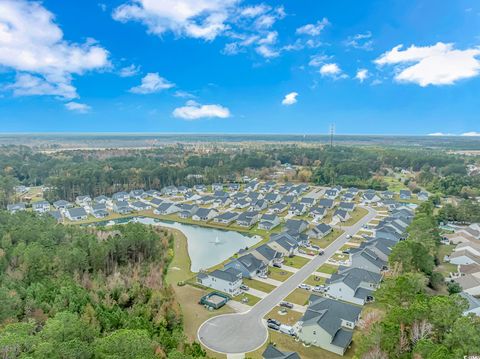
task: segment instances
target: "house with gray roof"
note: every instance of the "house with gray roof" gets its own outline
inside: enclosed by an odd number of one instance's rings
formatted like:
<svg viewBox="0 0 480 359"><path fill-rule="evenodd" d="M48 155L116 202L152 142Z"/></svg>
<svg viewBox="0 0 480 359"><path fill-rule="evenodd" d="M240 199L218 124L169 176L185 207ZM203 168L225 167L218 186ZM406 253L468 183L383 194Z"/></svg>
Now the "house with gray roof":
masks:
<svg viewBox="0 0 480 359"><path fill-rule="evenodd" d="M297 233L301 233L305 231L308 227L308 222L304 221L305 220L288 219L285 224L285 229L288 231L296 232Z"/></svg>
<svg viewBox="0 0 480 359"><path fill-rule="evenodd" d="M132 212L132 209L127 201L115 201L113 204L113 210L115 213L122 214L127 214Z"/></svg>
<svg viewBox="0 0 480 359"><path fill-rule="evenodd" d="M284 204L289 205L295 202L296 200L296 196L292 195L286 195L281 198L280 203Z"/></svg>
<svg viewBox="0 0 480 359"><path fill-rule="evenodd" d="M267 266L271 266L274 264L279 264L283 262L283 257L284 257L283 253L278 251L267 244L263 244L252 251L251 254L255 256L258 259L264 262Z"/></svg>
<svg viewBox="0 0 480 359"><path fill-rule="evenodd" d="M326 280L327 290L325 294L330 297L339 300L346 301L360 306L372 301L374 296L373 293L378 287L382 278L382 274L368 271L364 269L353 267L339 267L338 271Z"/></svg>
<svg viewBox="0 0 480 359"><path fill-rule="evenodd" d="M54 208L58 210L64 210L73 207L73 206L70 202L63 200L58 200L53 203Z"/></svg>
<svg viewBox="0 0 480 359"><path fill-rule="evenodd" d="M118 192L112 195L112 200L115 201L127 201L129 198L129 194L126 192L125 192L121 191L123 192Z"/></svg>
<svg viewBox="0 0 480 359"><path fill-rule="evenodd" d="M173 203L169 202L162 202L154 211L154 213L160 215L167 215L176 213L181 211L180 207Z"/></svg>
<svg viewBox="0 0 480 359"><path fill-rule="evenodd" d="M381 201L381 198L377 195L375 191L365 191L362 197L362 203L365 204L373 204L377 203Z"/></svg>
<svg viewBox="0 0 480 359"><path fill-rule="evenodd" d="M144 202L140 201L135 201L130 204L131 208L135 211L144 211L148 210L152 208L151 205L148 204Z"/></svg>
<svg viewBox="0 0 480 359"><path fill-rule="evenodd" d="M241 213L236 220L236 222L239 226L246 227L250 227L257 223L259 221L260 217L260 213L256 211L248 211Z"/></svg>
<svg viewBox="0 0 480 359"><path fill-rule="evenodd" d="M37 213L45 213L50 211L50 203L47 201L40 201L32 203L32 210Z"/></svg>
<svg viewBox="0 0 480 359"><path fill-rule="evenodd" d="M341 202L338 207L341 211L342 210L349 212L352 212L355 208L355 204L350 202Z"/></svg>
<svg viewBox="0 0 480 359"><path fill-rule="evenodd" d="M262 211L267 208L268 204L268 202L262 199L252 202L249 208L250 211Z"/></svg>
<svg viewBox="0 0 480 359"><path fill-rule="evenodd" d="M7 210L11 213L13 214L21 211L25 211L26 209L25 203L14 203L16 204L11 204L7 205Z"/></svg>
<svg viewBox="0 0 480 359"><path fill-rule="evenodd" d="M106 196L104 195L99 195L101 196L94 197L93 202L99 204L103 203L105 204L111 200Z"/></svg>
<svg viewBox="0 0 480 359"><path fill-rule="evenodd" d="M349 212L346 211L341 209L337 209L334 213L332 218L335 220L337 220L339 222L344 222L348 220L351 216L350 216Z"/></svg>
<svg viewBox="0 0 480 359"><path fill-rule="evenodd" d="M52 216L57 222L62 222L63 218L61 212L58 210L48 211L48 215Z"/></svg>
<svg viewBox="0 0 480 359"><path fill-rule="evenodd" d="M233 207L239 209L244 209L250 206L250 202L245 198L239 198L234 200Z"/></svg>
<svg viewBox="0 0 480 359"><path fill-rule="evenodd" d="M273 345L269 343L269 345L262 354L263 359L301 359L299 355L295 352L283 352L281 351Z"/></svg>
<svg viewBox="0 0 480 359"><path fill-rule="evenodd" d="M192 217L193 220L199 221L203 221L205 222L210 220L217 216L219 213L216 209L210 208L199 208Z"/></svg>
<svg viewBox="0 0 480 359"><path fill-rule="evenodd" d="M338 197L339 193L338 191L334 189L330 189L325 191L324 197L331 200L335 200Z"/></svg>
<svg viewBox="0 0 480 359"><path fill-rule="evenodd" d="M65 214L68 219L72 221L77 221L86 220L88 215L87 214L87 213L83 207L78 207L76 208L71 208L67 210L66 210Z"/></svg>
<svg viewBox="0 0 480 359"><path fill-rule="evenodd" d="M108 216L109 214L109 212L107 210L106 204L102 203L97 203L95 204L94 204L90 207L89 208L90 213L96 218L104 218Z"/></svg>
<svg viewBox="0 0 480 359"><path fill-rule="evenodd" d="M355 198L355 195L349 192L348 192L343 195L342 194L341 200L345 202L353 202Z"/></svg>
<svg viewBox="0 0 480 359"><path fill-rule="evenodd" d="M307 344L317 346L339 355L344 355L352 341L353 331L359 319L362 308L358 306L326 298L314 295L309 298L309 304L305 313L299 322L300 329L297 334L298 338L303 342Z"/></svg>
<svg viewBox="0 0 480 359"><path fill-rule="evenodd" d="M313 207L309 212L309 216L313 218L313 222L319 222L324 218L327 213L327 209L323 207Z"/></svg>
<svg viewBox="0 0 480 359"><path fill-rule="evenodd" d="M334 207L334 201L332 199L325 198L321 199L320 199L317 206L325 208L330 209Z"/></svg>
<svg viewBox="0 0 480 359"><path fill-rule="evenodd" d="M256 277L260 274L265 274L268 268L266 264L261 260L256 258L253 254L249 253L244 255L237 258L233 259L225 265L225 269L234 268L238 270L242 273L243 278L247 278L251 279Z"/></svg>
<svg viewBox="0 0 480 359"><path fill-rule="evenodd" d="M301 216L306 213L308 207L303 204L299 203L294 203L292 204L291 204L288 210L289 215L300 216Z"/></svg>
<svg viewBox="0 0 480 359"><path fill-rule="evenodd" d="M189 204L183 203L178 205L179 209L180 207L180 212L178 212L178 216L181 218L189 218L193 216L199 208L198 206L194 204Z"/></svg>
<svg viewBox="0 0 480 359"><path fill-rule="evenodd" d="M152 198L150 201L150 202L153 207L157 207L163 203L164 203L164 200L159 198Z"/></svg>
<svg viewBox="0 0 480 359"><path fill-rule="evenodd" d="M273 214L263 214L260 219L258 227L260 229L269 231L281 224L280 218L277 215Z"/></svg>
<svg viewBox="0 0 480 359"><path fill-rule="evenodd" d="M316 199L311 197L303 197L302 199L301 197L300 204L306 205L305 206L308 208L310 208L314 206L316 202Z"/></svg>
<svg viewBox="0 0 480 359"><path fill-rule="evenodd" d="M212 220L216 223L220 223L226 225L228 225L232 223L238 218L239 214L238 212L223 212Z"/></svg>
<svg viewBox="0 0 480 359"><path fill-rule="evenodd" d="M269 246L278 252L282 253L284 257L292 257L298 251L299 244L295 238L291 236L287 233L283 233L272 238L268 243Z"/></svg>
<svg viewBox="0 0 480 359"><path fill-rule="evenodd" d="M361 249L350 254L350 260L352 268L358 268L366 270L371 272L380 273L388 268L388 261L381 258L375 251L368 247L361 248Z"/></svg>
<svg viewBox="0 0 480 359"><path fill-rule="evenodd" d="M280 201L282 198L283 197L279 194L271 192L272 193L267 193L264 198L269 204L274 204L280 202Z"/></svg>
<svg viewBox="0 0 480 359"><path fill-rule="evenodd" d="M92 201L91 197L87 195L83 195L81 196L77 196L75 200L75 203L79 206L89 206Z"/></svg>
<svg viewBox="0 0 480 359"><path fill-rule="evenodd" d="M424 191L420 191L417 195L417 198L421 201L427 201L429 197L429 193Z"/></svg>
<svg viewBox="0 0 480 359"><path fill-rule="evenodd" d="M467 301L468 307L464 312L463 315L467 315L472 314L478 316L480 316L480 299L477 298L466 292L460 292L459 295L464 299Z"/></svg>
<svg viewBox="0 0 480 359"><path fill-rule="evenodd" d="M320 223L309 230L307 232L308 238L311 239L321 239L333 231L332 227L324 223Z"/></svg>
<svg viewBox="0 0 480 359"><path fill-rule="evenodd" d="M144 190L142 189L135 189L130 191L129 196L132 200L133 199L139 200L144 198L147 197L147 196Z"/></svg>
<svg viewBox="0 0 480 359"><path fill-rule="evenodd" d="M170 185L170 186L163 187L161 191L162 195L170 196L174 196L178 194L178 190L176 186Z"/></svg>
<svg viewBox="0 0 480 359"><path fill-rule="evenodd" d="M399 195L400 199L406 200L411 199L412 195L411 191L407 190L400 190Z"/></svg>
<svg viewBox="0 0 480 359"><path fill-rule="evenodd" d="M204 272L200 272L197 276L197 283L202 285L225 293L231 296L236 296L242 293L240 287L243 283L242 278L242 272L232 267L225 269L217 269L210 273Z"/></svg>

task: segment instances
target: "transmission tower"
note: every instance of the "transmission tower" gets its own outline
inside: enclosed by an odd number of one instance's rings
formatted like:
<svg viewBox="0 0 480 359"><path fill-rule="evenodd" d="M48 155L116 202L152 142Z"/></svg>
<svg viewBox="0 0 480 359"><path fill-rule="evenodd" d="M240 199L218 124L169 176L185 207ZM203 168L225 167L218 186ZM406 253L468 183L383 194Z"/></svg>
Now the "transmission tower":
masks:
<svg viewBox="0 0 480 359"><path fill-rule="evenodd" d="M330 147L333 148L333 139L335 131L335 124L331 124L330 127Z"/></svg>

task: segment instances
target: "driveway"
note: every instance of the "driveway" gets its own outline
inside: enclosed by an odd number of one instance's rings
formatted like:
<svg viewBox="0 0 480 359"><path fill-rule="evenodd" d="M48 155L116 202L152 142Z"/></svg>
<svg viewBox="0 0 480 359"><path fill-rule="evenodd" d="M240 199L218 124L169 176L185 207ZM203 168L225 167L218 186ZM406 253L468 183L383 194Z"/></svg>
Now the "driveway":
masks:
<svg viewBox="0 0 480 359"><path fill-rule="evenodd" d="M268 313L281 301L286 297L323 264L338 250L348 241L347 235L353 235L361 229L363 225L376 216L376 211L370 207L365 207L368 211L367 215L354 225L349 227L343 227L344 233L327 247L323 256L315 256L311 261L301 268L289 278L260 301L248 312L222 315L211 318L202 324L198 331L198 339L204 346L213 351L224 354L228 354L247 353L256 350L264 344L268 337L268 332L262 318Z"/></svg>

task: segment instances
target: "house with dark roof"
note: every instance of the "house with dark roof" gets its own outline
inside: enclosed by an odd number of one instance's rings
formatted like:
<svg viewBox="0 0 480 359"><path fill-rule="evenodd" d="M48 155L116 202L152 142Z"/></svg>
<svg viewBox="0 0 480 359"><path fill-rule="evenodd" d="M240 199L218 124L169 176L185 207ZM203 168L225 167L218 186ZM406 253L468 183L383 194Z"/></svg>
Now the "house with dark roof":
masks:
<svg viewBox="0 0 480 359"><path fill-rule="evenodd" d="M341 200L345 202L353 202L355 199L355 194L348 192L343 195L342 194Z"/></svg>
<svg viewBox="0 0 480 359"><path fill-rule="evenodd" d="M300 204L306 205L305 206L308 208L310 208L314 206L316 202L316 199L311 197L303 197L302 199L301 197Z"/></svg>
<svg viewBox="0 0 480 359"><path fill-rule="evenodd" d="M332 232L332 227L324 223L321 223L308 230L307 234L309 239L320 239Z"/></svg>
<svg viewBox="0 0 480 359"><path fill-rule="evenodd" d="M459 295L460 296L467 301L468 307L464 312L463 315L468 316L466 315L472 314L478 316L480 316L480 299L476 298L470 294L465 292L460 292Z"/></svg>
<svg viewBox="0 0 480 359"><path fill-rule="evenodd" d="M48 215L52 216L57 222L62 222L63 220L63 218L61 212L58 210L53 210L48 212Z"/></svg>
<svg viewBox="0 0 480 359"><path fill-rule="evenodd" d="M170 185L172 186L167 186L163 188L162 189L161 191L162 195L170 196L174 196L178 194L178 190L176 186Z"/></svg>
<svg viewBox="0 0 480 359"><path fill-rule="evenodd" d="M144 202L140 201L135 201L130 204L131 208L135 211L143 211L151 209L151 205L148 204Z"/></svg>
<svg viewBox="0 0 480 359"><path fill-rule="evenodd" d="M113 210L115 213L122 214L127 214L132 212L132 209L127 201L115 201L113 204Z"/></svg>
<svg viewBox="0 0 480 359"><path fill-rule="evenodd" d="M373 300L373 293L378 287L382 278L382 274L369 271L361 268L339 267L338 271L326 280L327 290L325 293L329 297L359 305L363 305Z"/></svg>
<svg viewBox="0 0 480 359"><path fill-rule="evenodd" d="M93 202L99 204L105 204L109 202L110 200L107 196L103 195L99 195L101 196L94 197Z"/></svg>
<svg viewBox="0 0 480 359"><path fill-rule="evenodd" d="M268 202L262 199L260 200L259 200L252 202L249 208L250 211L262 211L267 208L268 204Z"/></svg>
<svg viewBox="0 0 480 359"><path fill-rule="evenodd" d="M260 217L260 213L256 211L247 211L241 213L236 220L236 222L239 226L246 227L250 227L257 223L259 221Z"/></svg>
<svg viewBox="0 0 480 359"><path fill-rule="evenodd" d="M223 212L212 220L216 223L220 223L226 225L228 225L232 223L238 218L239 214L238 212Z"/></svg>
<svg viewBox="0 0 480 359"><path fill-rule="evenodd" d="M225 269L217 269L210 273L204 272L200 272L197 276L197 283L202 285L225 293L231 296L236 296L242 293L240 287L243 283L242 278L242 272L232 267Z"/></svg>
<svg viewBox="0 0 480 359"><path fill-rule="evenodd" d="M258 259L264 262L267 266L271 266L274 264L279 264L283 262L283 257L284 257L283 253L278 251L267 244L263 244L252 251L251 254L255 256Z"/></svg>
<svg viewBox="0 0 480 359"><path fill-rule="evenodd" d="M267 193L264 198L269 204L272 204L280 202L280 201L282 198L283 197L279 194L271 192L272 193Z"/></svg>
<svg viewBox="0 0 480 359"><path fill-rule="evenodd" d="M381 198L377 195L375 191L365 191L362 196L362 203L367 205L369 204L373 204L377 203L381 201Z"/></svg>
<svg viewBox="0 0 480 359"><path fill-rule="evenodd" d="M299 355L295 352L283 352L281 351L273 345L269 343L269 345L262 354L263 359L301 359Z"/></svg>
<svg viewBox="0 0 480 359"><path fill-rule="evenodd" d="M25 211L26 209L25 203L14 203L16 204L11 204L7 205L7 210L11 213L13 214L21 211Z"/></svg>
<svg viewBox="0 0 480 359"><path fill-rule="evenodd" d="M282 253L284 257L289 257L294 256L298 249L299 244L295 238L291 236L287 233L283 233L279 235L272 238L268 243L269 246L278 252Z"/></svg>
<svg viewBox="0 0 480 359"><path fill-rule="evenodd" d="M193 220L199 221L203 221L205 222L210 220L217 216L219 213L216 209L210 208L199 208L192 217Z"/></svg>
<svg viewBox="0 0 480 359"><path fill-rule="evenodd" d="M93 204L89 209L91 214L96 218L104 218L108 216L109 214L109 212L107 210L106 204L102 203L95 203L97 204Z"/></svg>
<svg viewBox="0 0 480 359"><path fill-rule="evenodd" d="M263 214L260 219L258 227L260 229L269 231L281 224L280 218L277 215L273 214Z"/></svg>
<svg viewBox="0 0 480 359"><path fill-rule="evenodd" d="M355 204L350 202L340 202L340 203L338 207L340 209L348 212L352 212L355 208Z"/></svg>
<svg viewBox="0 0 480 359"><path fill-rule="evenodd" d="M112 200L115 201L127 201L129 198L129 194L126 192L121 191L123 192L118 192L113 194L112 196Z"/></svg>
<svg viewBox="0 0 480 359"><path fill-rule="evenodd" d="M253 254L249 253L234 259L224 265L225 269L232 268L236 269L242 273L243 278L247 278L251 279L256 277L260 274L265 274L268 268L266 264L261 260L256 258Z"/></svg>
<svg viewBox="0 0 480 359"><path fill-rule="evenodd" d="M322 198L324 199L320 199L317 206L329 209L333 208L334 204L334 201L332 199Z"/></svg>
<svg viewBox="0 0 480 359"><path fill-rule="evenodd" d="M337 209L334 213L332 217L333 219L338 221L339 222L344 222L348 220L351 216L350 216L349 212L346 211L341 209Z"/></svg>
<svg viewBox="0 0 480 359"><path fill-rule="evenodd" d="M286 231L291 231L297 233L301 233L305 231L308 227L308 222L304 221L305 220L288 219L285 224L285 227Z"/></svg>
<svg viewBox="0 0 480 359"><path fill-rule="evenodd" d="M280 203L284 204L289 205L295 202L296 200L296 196L294 195L284 195L280 201Z"/></svg>
<svg viewBox="0 0 480 359"><path fill-rule="evenodd" d="M366 270L371 272L380 273L388 268L388 260L381 258L381 256L369 247L365 247L355 251L351 250L350 259L352 269L353 268L358 268Z"/></svg>
<svg viewBox="0 0 480 359"><path fill-rule="evenodd" d="M69 202L64 200L58 200L53 203L54 208L58 210L64 210L73 207L72 203Z"/></svg>
<svg viewBox="0 0 480 359"><path fill-rule="evenodd" d="M330 189L325 191L324 197L331 200L335 200L338 197L339 193L337 190L333 189Z"/></svg>
<svg viewBox="0 0 480 359"><path fill-rule="evenodd" d="M130 191L129 196L131 199L139 200L143 198L147 197L144 190L142 189L135 189Z"/></svg>
<svg viewBox="0 0 480 359"><path fill-rule="evenodd" d="M180 207L173 203L169 202L162 202L154 211L154 213L160 215L167 215L176 213L181 211Z"/></svg>
<svg viewBox="0 0 480 359"><path fill-rule="evenodd" d="M75 203L79 206L89 206L92 201L91 197L87 195L83 195L81 196L77 196L75 200Z"/></svg>
<svg viewBox="0 0 480 359"><path fill-rule="evenodd" d="M313 207L309 212L309 216L313 218L313 222L319 222L324 218L327 213L327 209L323 207Z"/></svg>
<svg viewBox="0 0 480 359"><path fill-rule="evenodd" d="M66 211L65 214L68 219L72 221L79 221L87 219L87 213L83 207L79 207L75 208L71 208Z"/></svg>
<svg viewBox="0 0 480 359"><path fill-rule="evenodd" d="M297 334L298 338L303 342L309 345L313 345L340 355L344 355L351 343L353 335L353 331L359 319L362 308L358 306L326 298L314 295L310 295L309 304L305 313L299 322L300 329Z"/></svg>
<svg viewBox="0 0 480 359"><path fill-rule="evenodd" d="M406 200L411 199L412 195L411 191L409 190L400 190L399 195L400 199Z"/></svg>
<svg viewBox="0 0 480 359"><path fill-rule="evenodd" d="M292 204L291 204L288 210L289 215L297 216L301 216L306 213L308 207L303 204L299 203L294 203Z"/></svg>
<svg viewBox="0 0 480 359"><path fill-rule="evenodd" d="M245 198L238 198L234 200L233 207L239 209L244 209L250 206L250 202Z"/></svg>
<svg viewBox="0 0 480 359"><path fill-rule="evenodd" d="M282 213L287 210L288 206L285 204L280 203L276 203L269 207L268 212L270 214L277 214Z"/></svg>
<svg viewBox="0 0 480 359"><path fill-rule="evenodd" d="M37 213L45 213L50 211L50 203L47 201L40 201L32 203L32 210Z"/></svg>

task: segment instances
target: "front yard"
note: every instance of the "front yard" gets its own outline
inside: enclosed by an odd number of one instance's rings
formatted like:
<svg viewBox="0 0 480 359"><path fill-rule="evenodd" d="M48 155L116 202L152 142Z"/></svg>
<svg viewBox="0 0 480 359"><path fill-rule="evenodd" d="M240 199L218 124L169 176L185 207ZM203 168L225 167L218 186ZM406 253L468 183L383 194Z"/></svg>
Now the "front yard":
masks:
<svg viewBox="0 0 480 359"><path fill-rule="evenodd" d="M310 291L308 291L303 289L297 288L285 298L285 301L297 304L302 306L306 305L311 294Z"/></svg>
<svg viewBox="0 0 480 359"><path fill-rule="evenodd" d="M310 275L304 282L304 283L312 286L316 286L325 284L326 278L313 275Z"/></svg>
<svg viewBox="0 0 480 359"><path fill-rule="evenodd" d="M317 271L318 272L329 274L333 274L334 273L338 270L338 266L337 266L330 264L324 264L318 268Z"/></svg>
<svg viewBox="0 0 480 359"><path fill-rule="evenodd" d="M284 263L285 265L299 269L300 268L301 268L311 260L308 259L303 257L297 256L295 256L291 258L285 258Z"/></svg>
<svg viewBox="0 0 480 359"><path fill-rule="evenodd" d="M283 269L282 268L270 267L269 270L268 277L275 280L283 282L284 281L290 277L293 273Z"/></svg>
<svg viewBox="0 0 480 359"><path fill-rule="evenodd" d="M255 280L244 278L243 283L249 287L266 293L270 293L272 291L276 288L275 286L270 284Z"/></svg>
<svg viewBox="0 0 480 359"><path fill-rule="evenodd" d="M277 306L271 310L265 317L265 319L271 318L280 321L282 324L293 325L299 321L302 316L302 313L284 308L279 306Z"/></svg>
<svg viewBox="0 0 480 359"><path fill-rule="evenodd" d="M334 228L331 233L330 233L326 236L320 239L313 239L312 238L311 243L318 246L322 248L326 248L328 246L334 241L341 235L345 232L344 231L339 229Z"/></svg>
<svg viewBox="0 0 480 359"><path fill-rule="evenodd" d="M368 214L368 210L364 209L366 208L357 207L350 213L351 217L351 218L346 221L342 223L342 226L351 226L355 224L361 219Z"/></svg>
<svg viewBox="0 0 480 359"><path fill-rule="evenodd" d="M253 306L261 300L261 298L259 298L248 293L242 293L242 294L232 298L232 300L243 303L250 306Z"/></svg>

